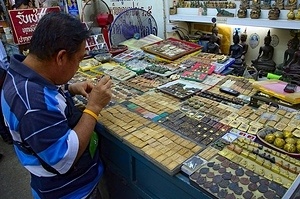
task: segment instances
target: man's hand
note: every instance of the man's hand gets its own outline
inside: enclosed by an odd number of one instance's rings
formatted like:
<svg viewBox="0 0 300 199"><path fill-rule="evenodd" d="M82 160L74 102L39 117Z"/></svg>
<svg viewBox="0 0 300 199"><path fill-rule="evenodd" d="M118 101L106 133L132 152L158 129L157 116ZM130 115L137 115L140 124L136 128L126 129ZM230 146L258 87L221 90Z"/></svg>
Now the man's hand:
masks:
<svg viewBox="0 0 300 199"><path fill-rule="evenodd" d="M111 90L112 81L109 76L103 76L95 86L88 86L91 84L84 84L82 81L82 86L74 87L75 88L84 88L83 90L79 89L75 91L85 90L88 95L88 100L85 111L87 110L86 114L82 114L81 118L73 130L75 131L78 137L79 143L79 148L75 162L80 158L84 151L87 147L90 141L91 135L94 129L97 118L96 118L99 114L102 109L109 103L112 95Z"/></svg>
<svg viewBox="0 0 300 199"><path fill-rule="evenodd" d="M111 90L112 82L111 78L109 76L105 75L100 80L92 89L91 92L88 93L88 102L86 106L86 108L93 111L94 113L99 114L102 109L110 102L112 94Z"/></svg>
<svg viewBox="0 0 300 199"><path fill-rule="evenodd" d="M92 90L94 86L91 81L86 81L82 82L77 82L69 85L68 89L71 94L74 95L81 95L88 98L89 94Z"/></svg>

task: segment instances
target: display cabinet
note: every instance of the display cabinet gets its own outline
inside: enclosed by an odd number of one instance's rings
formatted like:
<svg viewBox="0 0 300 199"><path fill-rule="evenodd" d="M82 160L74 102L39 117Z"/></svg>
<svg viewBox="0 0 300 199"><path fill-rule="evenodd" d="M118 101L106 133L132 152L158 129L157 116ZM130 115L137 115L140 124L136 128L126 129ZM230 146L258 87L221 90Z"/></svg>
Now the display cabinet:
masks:
<svg viewBox="0 0 300 199"><path fill-rule="evenodd" d="M141 198L146 199L154 198L161 199L194 199L198 198L205 199L213 198L203 191L201 191L190 184L189 178L181 173L172 176L168 174L139 153L131 148L104 128L101 124L97 124L96 129L101 137L101 151L105 165L106 179L111 198L112 199L126 198L135 199Z"/></svg>

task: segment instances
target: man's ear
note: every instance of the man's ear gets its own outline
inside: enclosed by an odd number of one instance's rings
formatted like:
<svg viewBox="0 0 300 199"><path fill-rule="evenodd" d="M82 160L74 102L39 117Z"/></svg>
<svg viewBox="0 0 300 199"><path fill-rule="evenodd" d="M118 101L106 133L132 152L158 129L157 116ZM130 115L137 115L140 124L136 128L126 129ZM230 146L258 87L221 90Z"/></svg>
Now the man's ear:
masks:
<svg viewBox="0 0 300 199"><path fill-rule="evenodd" d="M65 65L65 64L67 61L67 54L66 50L61 50L57 53L56 58L56 63L61 66L61 65Z"/></svg>

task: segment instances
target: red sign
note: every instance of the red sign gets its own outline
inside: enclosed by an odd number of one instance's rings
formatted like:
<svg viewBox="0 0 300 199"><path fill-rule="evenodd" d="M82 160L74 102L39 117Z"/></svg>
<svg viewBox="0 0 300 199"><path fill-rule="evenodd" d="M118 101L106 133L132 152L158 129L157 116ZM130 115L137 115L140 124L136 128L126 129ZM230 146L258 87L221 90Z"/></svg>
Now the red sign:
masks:
<svg viewBox="0 0 300 199"><path fill-rule="evenodd" d="M19 45L23 44L27 44L30 43L30 42L33 32L35 29L39 20L47 13L51 12L60 11L60 7L51 7L49 8L28 9L13 10L9 10L9 16L11 21L13 34L14 38L14 42Z"/></svg>

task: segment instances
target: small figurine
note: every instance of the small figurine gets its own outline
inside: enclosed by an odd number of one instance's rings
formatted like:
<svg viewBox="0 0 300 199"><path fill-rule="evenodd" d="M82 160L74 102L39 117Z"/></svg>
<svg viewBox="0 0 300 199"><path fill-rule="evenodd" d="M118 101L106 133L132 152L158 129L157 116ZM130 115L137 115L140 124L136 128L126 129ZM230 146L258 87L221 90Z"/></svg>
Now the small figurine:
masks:
<svg viewBox="0 0 300 199"><path fill-rule="evenodd" d="M241 5L240 4L240 9L238 11L238 15L237 13L238 18L246 18L247 16L247 8L245 6Z"/></svg>
<svg viewBox="0 0 300 199"><path fill-rule="evenodd" d="M300 20L300 7L297 11L296 15L295 16L295 20Z"/></svg>
<svg viewBox="0 0 300 199"><path fill-rule="evenodd" d="M230 1L227 7L228 8L236 8L236 4L235 3Z"/></svg>
<svg viewBox="0 0 300 199"><path fill-rule="evenodd" d="M203 4L203 11L202 15L205 16L207 16L207 3L205 1Z"/></svg>
<svg viewBox="0 0 300 199"><path fill-rule="evenodd" d="M234 44L230 46L229 53L229 55L230 57L235 59L235 61L233 65L231 66L234 70L233 69L232 73L238 75L238 76L242 76L244 72L243 61L242 62L243 51L243 47L240 43L240 39L237 29L233 37L233 40Z"/></svg>
<svg viewBox="0 0 300 199"><path fill-rule="evenodd" d="M284 9L284 0L275 0L275 6L279 9L281 10Z"/></svg>
<svg viewBox="0 0 300 199"><path fill-rule="evenodd" d="M276 64L273 60L274 48L274 47L270 45L271 43L272 38L270 35L270 30L269 30L267 35L264 39L264 46L261 46L259 50L259 54L257 58L256 59L251 61L253 66L259 71L260 71L266 74L266 73L271 72L271 73L274 72Z"/></svg>
<svg viewBox="0 0 300 199"><path fill-rule="evenodd" d="M283 68L283 73L281 79L287 82L292 82L298 85L299 87L300 83L300 78L299 80L300 74L300 46L298 46L298 50L295 52L292 60L287 66Z"/></svg>
<svg viewBox="0 0 300 199"><path fill-rule="evenodd" d="M243 49L242 57L240 58L244 61L243 62L245 61L245 56L248 51L248 47L250 46L246 43L247 37L247 33L245 28L245 31L241 34L240 43L242 45Z"/></svg>
<svg viewBox="0 0 300 199"><path fill-rule="evenodd" d="M268 18L271 20L277 20L278 19L280 14L280 10L274 5L273 5L268 14Z"/></svg>
<svg viewBox="0 0 300 199"><path fill-rule="evenodd" d="M177 6L177 7L182 8L186 7L185 6L184 0L179 0Z"/></svg>
<svg viewBox="0 0 300 199"><path fill-rule="evenodd" d="M250 6L255 7L259 6L260 8L261 1L259 0L252 0L252 5Z"/></svg>
<svg viewBox="0 0 300 199"><path fill-rule="evenodd" d="M250 18L253 19L259 19L261 14L261 10L259 6L253 6L251 11L250 14Z"/></svg>
<svg viewBox="0 0 300 199"><path fill-rule="evenodd" d="M229 12L230 11L226 11L225 9L216 8L218 12L217 15L219 17L234 17L234 14Z"/></svg>
<svg viewBox="0 0 300 199"><path fill-rule="evenodd" d="M240 3L240 7L242 7L248 9L250 8L249 3L249 1L247 0L241 0Z"/></svg>
<svg viewBox="0 0 300 199"><path fill-rule="evenodd" d="M295 9L291 8L287 15L288 20L294 20L295 19L295 15L294 10Z"/></svg>
<svg viewBox="0 0 300 199"><path fill-rule="evenodd" d="M287 10L293 9L297 9L297 0L288 0L286 5L284 5L284 8Z"/></svg>
<svg viewBox="0 0 300 199"><path fill-rule="evenodd" d="M291 39L289 40L287 44L287 48L284 53L284 58L283 63L279 64L276 69L276 74L281 75L283 71L286 67L292 60L296 51L298 50L298 47L300 43L300 39L299 41L298 37L296 33L295 36Z"/></svg>
<svg viewBox="0 0 300 199"><path fill-rule="evenodd" d="M261 6L262 9L270 9L271 7L271 1L269 0L263 0L263 4Z"/></svg>
<svg viewBox="0 0 300 199"><path fill-rule="evenodd" d="M174 15L177 14L177 4L175 0L173 2L173 7L170 7L169 12L170 15Z"/></svg>
<svg viewBox="0 0 300 199"><path fill-rule="evenodd" d="M211 35L208 43L207 44L206 52L208 53L219 54L219 45L215 42L217 41L217 37L213 32L212 35Z"/></svg>
<svg viewBox="0 0 300 199"><path fill-rule="evenodd" d="M294 52L293 58L289 64L285 67L284 66L284 70L286 73L295 74L300 74L300 51L299 47L300 47L298 44L298 48L296 52L295 50L295 54Z"/></svg>
<svg viewBox="0 0 300 199"><path fill-rule="evenodd" d="M230 46L229 51L229 55L231 58L240 59L241 59L243 51L243 48L241 44L240 46L240 39L237 29L233 37L233 44Z"/></svg>

